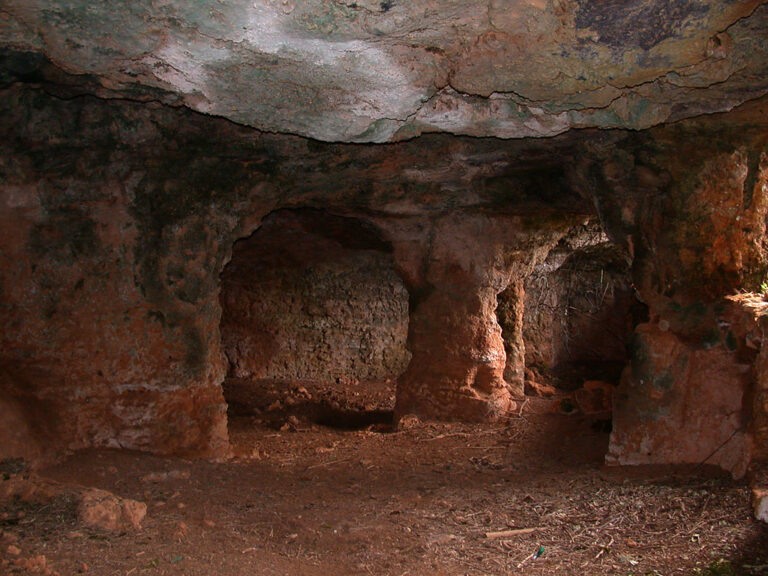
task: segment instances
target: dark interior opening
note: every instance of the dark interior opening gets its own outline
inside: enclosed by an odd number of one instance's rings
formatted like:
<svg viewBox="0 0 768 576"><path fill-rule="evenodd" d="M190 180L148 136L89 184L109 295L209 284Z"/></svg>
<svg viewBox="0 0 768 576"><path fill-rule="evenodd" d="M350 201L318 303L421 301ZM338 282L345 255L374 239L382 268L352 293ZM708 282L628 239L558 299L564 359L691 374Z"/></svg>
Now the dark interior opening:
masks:
<svg viewBox="0 0 768 576"><path fill-rule="evenodd" d="M280 430L304 429L317 425L341 429L368 428L384 431L392 424L396 381L411 357L406 348L408 320L408 292L395 271L390 246L366 222L317 210L280 210L267 216L258 230L235 244L232 259L221 274L221 336L230 371L223 386L229 408L230 432L236 445L238 430L262 427Z"/></svg>
<svg viewBox="0 0 768 576"><path fill-rule="evenodd" d="M544 262L538 265L525 282L523 337L525 352L526 394L530 396L548 396L561 397L561 410L566 413L574 412L595 415L603 428L609 428L612 390L619 383L622 372L629 360L628 352L634 328L647 317L647 308L636 298L631 278L631 260L624 250L611 242L597 223L588 223L574 228L551 250ZM500 306L516 295L504 292L499 295ZM502 324L503 334L510 334L513 328Z"/></svg>

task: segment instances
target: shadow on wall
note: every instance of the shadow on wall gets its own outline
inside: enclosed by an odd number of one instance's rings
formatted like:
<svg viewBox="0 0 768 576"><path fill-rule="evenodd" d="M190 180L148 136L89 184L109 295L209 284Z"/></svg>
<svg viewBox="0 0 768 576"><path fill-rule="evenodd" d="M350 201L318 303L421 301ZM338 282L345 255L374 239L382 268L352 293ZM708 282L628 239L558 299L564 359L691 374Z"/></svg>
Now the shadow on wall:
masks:
<svg viewBox="0 0 768 576"><path fill-rule="evenodd" d="M35 377L30 379L30 370L26 371L24 380L6 367L1 367L0 372L0 439L0 459L22 457L37 464L44 463L55 458L56 454L50 452L58 435L59 427L56 408L50 403L40 399L36 396L37 383L47 381L46 375L37 370L31 370Z"/></svg>
<svg viewBox="0 0 768 576"><path fill-rule="evenodd" d="M609 241L598 225L590 224L574 228L550 253L545 261L536 268L525 284L525 307L523 329L526 368L529 373L564 390L579 389L586 380L601 380L616 385L629 359L628 349L635 326L647 315L646 307L635 296L630 273L631 262L627 254ZM500 308L504 307L507 295L503 293L499 296Z"/></svg>

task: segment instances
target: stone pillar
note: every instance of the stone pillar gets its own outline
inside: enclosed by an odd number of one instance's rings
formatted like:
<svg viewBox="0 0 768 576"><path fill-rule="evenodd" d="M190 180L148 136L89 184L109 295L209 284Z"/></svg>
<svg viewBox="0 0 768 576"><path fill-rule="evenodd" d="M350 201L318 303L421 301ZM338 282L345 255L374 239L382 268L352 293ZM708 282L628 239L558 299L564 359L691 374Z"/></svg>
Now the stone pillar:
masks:
<svg viewBox="0 0 768 576"><path fill-rule="evenodd" d="M510 373L501 328L496 318L497 296L513 281L519 292L519 302L514 308L517 330L521 331L523 279L574 222L566 220L526 220L512 216L492 216L456 213L435 220L417 219L388 224L388 235L393 245L396 266L410 292L410 314L408 346L413 358L397 383L396 418L411 413L428 418L479 421L493 420L504 416L516 406L514 398L522 394L524 350L520 333ZM513 375L512 387L505 380L505 370Z"/></svg>
<svg viewBox="0 0 768 576"><path fill-rule="evenodd" d="M656 190L638 190L634 212L624 209L620 226L634 255L634 284L642 300L648 305L650 321L636 328L631 360L614 395L613 427L607 461L619 464L685 463L718 465L738 477L745 473L752 457L752 433L749 427L756 376L751 361L739 352L746 346L727 313L727 296L756 287L764 276L766 260L765 239L768 200L766 196L766 172L748 145L732 145L731 152L723 152L725 141L718 141L721 150L707 150L707 141L691 138L690 147L655 161L665 169L660 174L642 166L606 162L603 173L620 196L622 184L654 183Z"/></svg>
<svg viewBox="0 0 768 576"><path fill-rule="evenodd" d="M520 398L524 397L525 374L525 355L526 351L523 332L525 305L525 281L513 281L503 293L503 299L500 299L497 314L498 320L503 330L506 359L506 364L504 372L504 378L513 397Z"/></svg>
<svg viewBox="0 0 768 576"><path fill-rule="evenodd" d="M396 414L414 413L432 418L477 421L492 420L501 416L514 405L504 381L506 358L500 327L495 319L496 292L493 288L469 282L457 282L437 287L411 311L409 331L409 346L412 356L409 366L398 382Z"/></svg>

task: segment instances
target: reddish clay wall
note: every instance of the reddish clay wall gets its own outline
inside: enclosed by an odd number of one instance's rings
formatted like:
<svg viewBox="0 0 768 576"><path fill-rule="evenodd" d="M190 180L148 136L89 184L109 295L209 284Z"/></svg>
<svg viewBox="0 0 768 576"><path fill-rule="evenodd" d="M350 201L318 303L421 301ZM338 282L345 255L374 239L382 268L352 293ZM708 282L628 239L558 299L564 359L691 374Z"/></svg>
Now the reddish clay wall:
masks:
<svg viewBox="0 0 768 576"><path fill-rule="evenodd" d="M384 250L345 247L338 239L329 238L309 229L311 224L289 213L268 218L252 236L236 243L231 261L222 274L221 300L222 306L221 334L231 374L238 377L333 381L339 378L366 380L395 380L403 372L410 358L406 345L408 322L408 294L394 267L392 255ZM312 218L315 229L332 220L331 216L317 215Z"/></svg>

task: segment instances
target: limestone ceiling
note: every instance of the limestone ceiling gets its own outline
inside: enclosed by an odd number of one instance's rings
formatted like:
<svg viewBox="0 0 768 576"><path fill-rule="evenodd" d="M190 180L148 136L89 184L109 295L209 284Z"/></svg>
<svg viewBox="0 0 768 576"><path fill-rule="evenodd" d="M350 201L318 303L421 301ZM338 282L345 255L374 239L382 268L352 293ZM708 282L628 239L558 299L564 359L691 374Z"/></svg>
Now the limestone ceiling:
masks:
<svg viewBox="0 0 768 576"><path fill-rule="evenodd" d="M267 131L296 134L328 141L359 142L390 142L430 132L509 138L552 136L573 128L592 127L641 129L672 120L725 110L768 93L768 8L766 0L375 0L145 0L126 2L99 0L4 0L0 9L0 41L5 79L33 74L28 68L49 62L100 96L158 99Z"/></svg>

